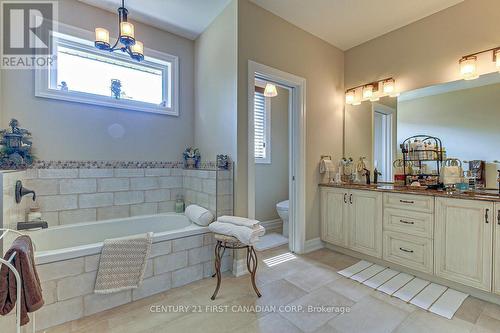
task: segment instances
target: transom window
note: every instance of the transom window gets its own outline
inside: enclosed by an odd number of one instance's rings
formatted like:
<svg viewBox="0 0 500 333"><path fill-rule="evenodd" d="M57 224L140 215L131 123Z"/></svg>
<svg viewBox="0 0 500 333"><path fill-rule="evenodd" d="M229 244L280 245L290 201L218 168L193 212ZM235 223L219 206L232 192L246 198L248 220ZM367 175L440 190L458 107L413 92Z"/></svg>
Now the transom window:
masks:
<svg viewBox="0 0 500 333"><path fill-rule="evenodd" d="M56 61L47 69L37 71L37 79L36 96L59 99L125 109L144 111L173 115L178 115L177 89L178 85L178 61L177 57L157 52L158 58L146 57L144 61L139 63L120 53L112 53L96 50L91 42L67 35L57 34L53 41L53 51L56 56Z"/></svg>

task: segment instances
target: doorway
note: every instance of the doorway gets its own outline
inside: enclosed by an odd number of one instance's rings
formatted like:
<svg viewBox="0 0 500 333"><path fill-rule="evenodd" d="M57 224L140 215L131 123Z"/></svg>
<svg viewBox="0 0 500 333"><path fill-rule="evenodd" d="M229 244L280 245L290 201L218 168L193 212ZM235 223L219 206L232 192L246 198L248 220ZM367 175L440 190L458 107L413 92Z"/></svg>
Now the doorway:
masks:
<svg viewBox="0 0 500 333"><path fill-rule="evenodd" d="M269 159L272 164L273 159L278 159L286 156L287 162L285 166L281 166L283 172L287 172L288 184L288 240L289 248L292 252L303 253L305 248L305 107L305 99L306 83L305 79L249 60L248 67L248 193L248 217L257 218L256 182L263 181L262 177L257 177L258 160ZM269 129L261 128L256 130L256 125L266 117L261 110L256 110L256 82L275 85L278 92L282 91L284 95L288 97L287 119L288 127L287 153L272 150L272 134L267 137L271 140L267 141L263 131ZM272 203L277 209L276 205L286 200ZM271 149L266 156L266 147ZM269 121L272 125L272 116Z"/></svg>
<svg viewBox="0 0 500 333"><path fill-rule="evenodd" d="M395 158L395 110L392 108L382 104L377 103L373 103L373 160L374 166L381 174L380 181L385 182L391 182L393 177L393 162Z"/></svg>

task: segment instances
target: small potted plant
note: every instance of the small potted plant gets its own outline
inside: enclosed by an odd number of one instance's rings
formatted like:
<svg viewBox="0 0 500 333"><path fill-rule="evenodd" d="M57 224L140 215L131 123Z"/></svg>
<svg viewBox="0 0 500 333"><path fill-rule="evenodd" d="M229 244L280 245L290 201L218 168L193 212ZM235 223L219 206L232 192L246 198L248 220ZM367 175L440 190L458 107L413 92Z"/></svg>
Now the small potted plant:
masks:
<svg viewBox="0 0 500 333"><path fill-rule="evenodd" d="M185 162L186 169L187 168L191 168L189 169L197 168L199 164L201 157L200 153L198 148L191 147L187 147L183 154L183 155Z"/></svg>

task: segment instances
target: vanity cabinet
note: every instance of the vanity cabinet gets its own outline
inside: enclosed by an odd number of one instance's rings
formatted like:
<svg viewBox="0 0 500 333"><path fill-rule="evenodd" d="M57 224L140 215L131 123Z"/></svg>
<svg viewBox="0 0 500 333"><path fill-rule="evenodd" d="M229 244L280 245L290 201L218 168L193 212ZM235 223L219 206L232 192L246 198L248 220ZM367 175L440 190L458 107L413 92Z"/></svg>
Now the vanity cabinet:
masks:
<svg viewBox="0 0 500 333"><path fill-rule="evenodd" d="M349 249L379 258L382 258L382 193L373 191L351 190L349 194L348 202L349 206L349 217L348 221L349 227Z"/></svg>
<svg viewBox="0 0 500 333"><path fill-rule="evenodd" d="M347 219L348 215L347 208L347 200L348 194L345 189L337 188L321 188L320 194L321 198L320 207L321 205L321 239L326 242L343 247L347 247L348 235L347 226Z"/></svg>
<svg viewBox="0 0 500 333"><path fill-rule="evenodd" d="M491 292L492 281L493 228L495 224L494 218L495 214L494 210L495 206L492 202L486 202L475 200L452 199L446 198L436 198L435 235L434 247L435 251L435 274L440 277L472 287Z"/></svg>
<svg viewBox="0 0 500 333"><path fill-rule="evenodd" d="M494 279L493 286L493 290L496 294L500 295L500 203L495 203L495 211L494 242L493 265L494 273L493 275Z"/></svg>
<svg viewBox="0 0 500 333"><path fill-rule="evenodd" d="M382 258L382 194L374 191L353 190L349 190L338 188L322 188L320 193L321 197L321 237L323 241L375 257Z"/></svg>

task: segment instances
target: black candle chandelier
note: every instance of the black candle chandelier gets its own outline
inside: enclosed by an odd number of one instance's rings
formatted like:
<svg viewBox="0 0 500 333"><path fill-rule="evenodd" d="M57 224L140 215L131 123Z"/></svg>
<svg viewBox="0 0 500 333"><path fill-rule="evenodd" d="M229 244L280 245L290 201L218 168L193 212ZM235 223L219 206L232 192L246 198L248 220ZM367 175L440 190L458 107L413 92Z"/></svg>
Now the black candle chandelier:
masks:
<svg viewBox="0 0 500 333"><path fill-rule="evenodd" d="M109 31L103 28L96 28L95 31L96 38L95 39L95 47L101 50L112 52L119 50L130 55L131 58L137 61L141 61L144 60L143 43L135 39L134 31L134 27L132 23L128 22L128 11L125 7L124 0L122 0L122 5L118 8L119 24L119 36L114 45L111 47L109 36Z"/></svg>

